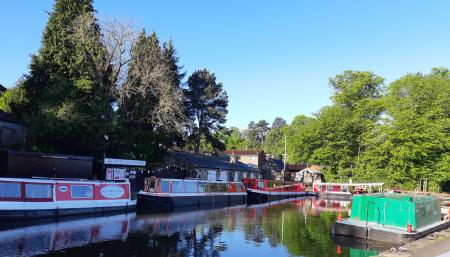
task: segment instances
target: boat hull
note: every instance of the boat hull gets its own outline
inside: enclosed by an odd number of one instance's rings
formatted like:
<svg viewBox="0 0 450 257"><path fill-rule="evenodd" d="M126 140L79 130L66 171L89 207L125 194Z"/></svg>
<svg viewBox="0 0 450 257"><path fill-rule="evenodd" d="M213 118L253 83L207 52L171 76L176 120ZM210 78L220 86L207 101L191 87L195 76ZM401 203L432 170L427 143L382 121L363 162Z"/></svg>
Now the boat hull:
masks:
<svg viewBox="0 0 450 257"><path fill-rule="evenodd" d="M251 203L260 203L264 202L275 201L285 199L301 197L306 195L306 192L271 192L259 190L251 189L247 189L248 198L248 202Z"/></svg>
<svg viewBox="0 0 450 257"><path fill-rule="evenodd" d="M245 204L247 201L247 194L226 194L192 195L177 196L169 195L164 196L159 194L139 193L137 196L137 204L138 210L143 211L166 210L173 210L177 208L188 207L201 207L208 206L215 207L240 204Z"/></svg>
<svg viewBox="0 0 450 257"><path fill-rule="evenodd" d="M317 193L317 196L320 198L328 199L333 200L349 200L352 198L352 194L336 193L326 192L320 192L322 193Z"/></svg>
<svg viewBox="0 0 450 257"><path fill-rule="evenodd" d="M96 214L110 212L126 212L134 210L136 207L136 201L131 200L125 204L114 204L107 206L84 207L74 208L47 208L42 206L38 209L23 208L17 209L12 208L8 209L0 209L0 221L3 220L29 219L38 218L50 218L67 216Z"/></svg>

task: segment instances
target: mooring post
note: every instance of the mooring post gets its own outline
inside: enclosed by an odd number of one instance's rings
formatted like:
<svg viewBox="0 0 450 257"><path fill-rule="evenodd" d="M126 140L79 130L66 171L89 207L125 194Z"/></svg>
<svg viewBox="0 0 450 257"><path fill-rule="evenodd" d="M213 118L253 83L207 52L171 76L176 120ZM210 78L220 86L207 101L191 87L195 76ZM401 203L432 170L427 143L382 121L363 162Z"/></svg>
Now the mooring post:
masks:
<svg viewBox="0 0 450 257"><path fill-rule="evenodd" d="M369 208L367 204L366 209L366 213L365 228L365 239L367 242L368 238L368 210Z"/></svg>

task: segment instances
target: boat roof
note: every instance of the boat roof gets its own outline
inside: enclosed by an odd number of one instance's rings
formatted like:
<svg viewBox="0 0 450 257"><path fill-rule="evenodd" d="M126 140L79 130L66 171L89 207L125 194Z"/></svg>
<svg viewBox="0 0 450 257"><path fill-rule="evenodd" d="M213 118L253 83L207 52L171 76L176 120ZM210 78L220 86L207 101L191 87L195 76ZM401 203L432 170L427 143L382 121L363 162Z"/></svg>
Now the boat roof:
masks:
<svg viewBox="0 0 450 257"><path fill-rule="evenodd" d="M315 182L314 185L318 185L335 186L381 186L385 184L380 182L372 183L333 183L319 182Z"/></svg>
<svg viewBox="0 0 450 257"><path fill-rule="evenodd" d="M44 178L36 177L34 178L0 178L0 182L4 181L11 182L26 182L43 183L47 183L54 184L58 182L64 182L74 184L87 184L85 183L92 184L113 183L128 183L128 181L109 181L97 180L77 179L57 178Z"/></svg>
<svg viewBox="0 0 450 257"><path fill-rule="evenodd" d="M234 183L241 183L243 182L229 181L210 181L206 180L188 179L179 179L163 178L159 178L157 179L163 180L178 181L195 182L213 183L219 183L223 184Z"/></svg>

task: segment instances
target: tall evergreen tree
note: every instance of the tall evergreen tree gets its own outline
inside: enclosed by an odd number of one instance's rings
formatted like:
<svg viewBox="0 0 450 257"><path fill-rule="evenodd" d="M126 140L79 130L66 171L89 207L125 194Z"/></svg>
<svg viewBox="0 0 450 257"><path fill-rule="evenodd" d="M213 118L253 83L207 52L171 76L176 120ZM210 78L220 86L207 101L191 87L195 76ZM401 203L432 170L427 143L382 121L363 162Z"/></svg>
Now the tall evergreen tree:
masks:
<svg viewBox="0 0 450 257"><path fill-rule="evenodd" d="M216 140L213 135L214 132L221 128L221 125L225 123L227 114L228 98L226 91L224 91L222 83L217 83L215 74L204 69L195 71L188 79L187 86L184 90L184 94L186 99L186 109L188 116L192 121L189 139L193 142L195 151L197 154L199 152L202 140L209 142L215 142Z"/></svg>
<svg viewBox="0 0 450 257"><path fill-rule="evenodd" d="M183 67L178 64L179 62L179 58L178 56L172 40L171 39L168 41L163 43L163 58L169 68L169 71L171 79L171 83L175 86L180 87L182 79L185 77L186 73L182 71Z"/></svg>
<svg viewBox="0 0 450 257"><path fill-rule="evenodd" d="M74 36L73 22L83 15L94 16L94 11L91 0L57 0L55 3L42 37L42 45L37 54L32 56L32 61L30 65L30 72L18 86L19 90L24 92L26 100L18 104L15 108L29 130L28 142L32 148L38 150L85 154L101 154L104 143L103 133L106 126L104 117L110 116L112 112L111 103L111 94L105 93L105 89L96 79L91 61L86 59L85 47L93 48L99 58L105 51L100 39L101 35L99 27L94 21L88 29L86 37L89 44L81 44Z"/></svg>

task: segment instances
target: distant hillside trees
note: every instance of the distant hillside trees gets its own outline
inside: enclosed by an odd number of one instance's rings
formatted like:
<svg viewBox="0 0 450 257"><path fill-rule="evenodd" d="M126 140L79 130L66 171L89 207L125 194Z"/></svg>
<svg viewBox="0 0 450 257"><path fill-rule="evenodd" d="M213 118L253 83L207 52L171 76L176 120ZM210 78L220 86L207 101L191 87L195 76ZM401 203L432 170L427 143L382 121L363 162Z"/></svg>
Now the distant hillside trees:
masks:
<svg viewBox="0 0 450 257"><path fill-rule="evenodd" d="M301 115L295 117L291 124L284 126L272 126L265 137L264 146L256 137L256 123L250 122L249 127L241 132L234 130L233 137L240 134L241 147L249 149L263 149L268 153L280 158L284 152L284 136L287 140L287 158L290 163L313 163L323 165L327 180L332 181L347 181L351 178L355 181L383 181L389 186L407 189L416 189L420 179L429 180L429 189L450 191L450 71L445 68L435 68L428 74L415 73L406 75L385 86L383 78L371 72L345 71L330 79L329 83L334 92L332 99L332 105L324 107L312 117ZM234 149L237 144L227 143L227 148ZM225 142L235 142L230 140L231 135Z"/></svg>

